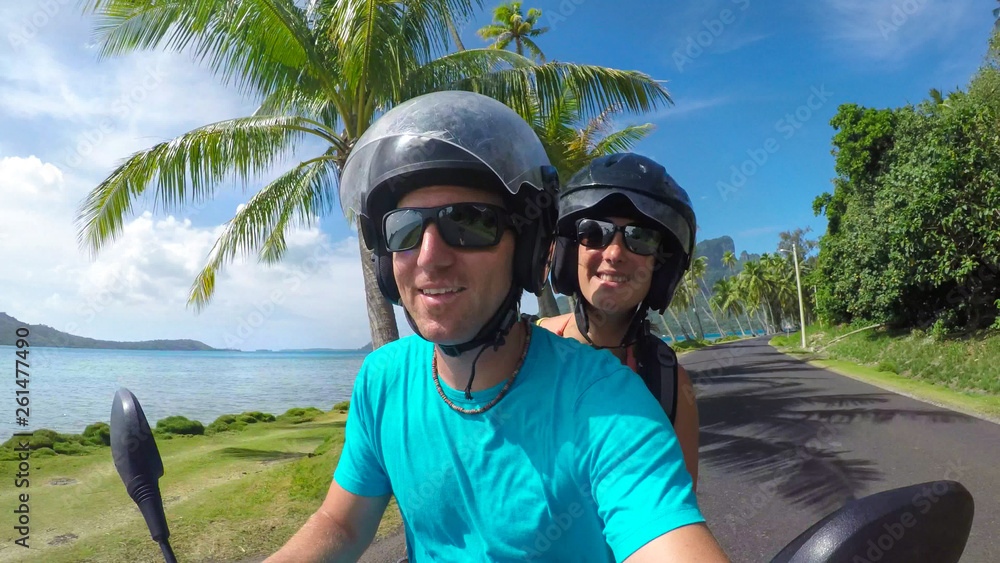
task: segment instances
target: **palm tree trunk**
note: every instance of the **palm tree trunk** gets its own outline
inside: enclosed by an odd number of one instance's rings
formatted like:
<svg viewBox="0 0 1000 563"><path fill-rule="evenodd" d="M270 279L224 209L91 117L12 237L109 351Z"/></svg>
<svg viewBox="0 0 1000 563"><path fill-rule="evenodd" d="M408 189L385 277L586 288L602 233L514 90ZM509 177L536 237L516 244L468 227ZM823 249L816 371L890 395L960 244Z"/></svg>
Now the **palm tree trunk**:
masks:
<svg viewBox="0 0 1000 563"><path fill-rule="evenodd" d="M691 331L693 335L698 335L699 339L704 339L703 331L699 332L698 329L697 331L691 321L691 311L686 311L685 318L689 326ZM701 326L700 321L695 314L696 322L697 320L700 329Z"/></svg>
<svg viewBox="0 0 1000 563"><path fill-rule="evenodd" d="M524 54L523 44L520 38L515 39L516 45L516 51L518 55L523 56Z"/></svg>
<svg viewBox="0 0 1000 563"><path fill-rule="evenodd" d="M545 318L558 316L560 314L557 303L550 284L546 283L542 290L541 294L537 296L539 313L539 317Z"/></svg>
<svg viewBox="0 0 1000 563"><path fill-rule="evenodd" d="M714 310L709 302L709 298L704 288L699 285L699 288L703 296L708 304L708 310L712 318L716 325L719 332L720 338L726 336L726 333L722 329Z"/></svg>
<svg viewBox="0 0 1000 563"><path fill-rule="evenodd" d="M449 12L445 10L445 17L449 31L456 46L456 51L464 51L465 49L464 45L460 37Z"/></svg>
<svg viewBox="0 0 1000 563"><path fill-rule="evenodd" d="M395 316L392 305L384 298L379 289L371 252L367 248L359 235L359 244L361 252L361 258L370 326L373 350L398 339L399 335Z"/></svg>
<svg viewBox="0 0 1000 563"><path fill-rule="evenodd" d="M772 333L776 332L776 327L775 327L773 318L770 313L768 306L766 302L760 307L763 311L764 318L767 324L768 332Z"/></svg>
<svg viewBox="0 0 1000 563"><path fill-rule="evenodd" d="M674 319L679 328L687 340L693 340L691 334L686 331L683 326L673 309L668 309L668 310Z"/></svg>
<svg viewBox="0 0 1000 563"><path fill-rule="evenodd" d="M750 328L751 335L755 335L755 330L751 322L752 318L749 311L745 309L744 312L747 321Z"/></svg>
<svg viewBox="0 0 1000 563"><path fill-rule="evenodd" d="M736 321L738 324L740 330L741 336L745 336L746 332L742 326L742 325L738 317L738 315L734 315L733 317Z"/></svg>
<svg viewBox="0 0 1000 563"><path fill-rule="evenodd" d="M705 334L701 320L698 314L697 307L696 303L692 305L692 309L698 328L698 333L699 339L704 340L705 338ZM690 323L690 317L689 320Z"/></svg>
<svg viewBox="0 0 1000 563"><path fill-rule="evenodd" d="M676 343L677 341L676 337L670 328L668 323L661 313L659 315L660 319L667 331L671 339L671 343Z"/></svg>

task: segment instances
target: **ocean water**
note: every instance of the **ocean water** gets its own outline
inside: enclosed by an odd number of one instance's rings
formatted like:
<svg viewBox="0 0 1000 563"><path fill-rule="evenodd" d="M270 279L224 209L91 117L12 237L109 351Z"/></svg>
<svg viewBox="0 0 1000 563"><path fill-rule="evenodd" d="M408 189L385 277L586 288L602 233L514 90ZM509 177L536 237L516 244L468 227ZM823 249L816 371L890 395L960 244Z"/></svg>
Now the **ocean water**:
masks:
<svg viewBox="0 0 1000 563"><path fill-rule="evenodd" d="M4 382L0 394L7 406L0 418L0 440L6 440L16 431L46 428L65 433L81 433L87 425L98 421L109 422L114 393L121 387L128 388L137 396L151 425L168 416L182 415L207 425L223 414L257 410L278 415L293 407L315 407L328 411L338 402L349 399L355 379L366 353L352 352L204 352L146 351L52 348L29 348L29 423L26 428L16 425L16 391L22 389L14 383L16 348L0 345L0 381Z"/></svg>

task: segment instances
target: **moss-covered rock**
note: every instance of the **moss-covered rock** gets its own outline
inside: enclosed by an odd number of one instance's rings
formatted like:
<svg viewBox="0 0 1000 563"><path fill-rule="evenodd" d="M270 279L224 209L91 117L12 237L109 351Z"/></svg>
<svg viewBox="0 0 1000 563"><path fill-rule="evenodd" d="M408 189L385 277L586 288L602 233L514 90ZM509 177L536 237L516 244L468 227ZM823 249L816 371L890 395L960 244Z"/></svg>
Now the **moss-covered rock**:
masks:
<svg viewBox="0 0 1000 563"><path fill-rule="evenodd" d="M157 432L167 435L171 434L186 435L199 435L204 434L205 429L201 422L190 420L182 416L171 416L157 422L156 427Z"/></svg>
<svg viewBox="0 0 1000 563"><path fill-rule="evenodd" d="M324 413L320 409L313 407L309 407L307 408L294 408L290 409L283 414L277 417L278 421L297 424L311 421Z"/></svg>
<svg viewBox="0 0 1000 563"><path fill-rule="evenodd" d="M249 411L243 413L239 416L246 417L250 417L254 419L254 422L272 422L276 420L276 417L272 414L267 413L263 413L259 411ZM246 422L251 423L249 420L245 420Z"/></svg>
<svg viewBox="0 0 1000 563"><path fill-rule="evenodd" d="M83 437L95 445L99 445L110 446L110 427L107 423L101 422L97 422L86 427L83 433Z"/></svg>

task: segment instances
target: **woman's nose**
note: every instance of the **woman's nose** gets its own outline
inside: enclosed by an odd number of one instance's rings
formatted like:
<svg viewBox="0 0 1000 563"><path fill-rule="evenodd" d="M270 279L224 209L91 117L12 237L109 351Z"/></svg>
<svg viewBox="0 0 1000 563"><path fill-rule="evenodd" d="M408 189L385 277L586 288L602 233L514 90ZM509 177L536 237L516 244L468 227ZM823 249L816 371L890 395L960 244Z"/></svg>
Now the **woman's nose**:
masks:
<svg viewBox="0 0 1000 563"><path fill-rule="evenodd" d="M610 262L615 262L621 260L623 251L624 237L622 233L617 232L610 244L605 249L603 255L604 259Z"/></svg>

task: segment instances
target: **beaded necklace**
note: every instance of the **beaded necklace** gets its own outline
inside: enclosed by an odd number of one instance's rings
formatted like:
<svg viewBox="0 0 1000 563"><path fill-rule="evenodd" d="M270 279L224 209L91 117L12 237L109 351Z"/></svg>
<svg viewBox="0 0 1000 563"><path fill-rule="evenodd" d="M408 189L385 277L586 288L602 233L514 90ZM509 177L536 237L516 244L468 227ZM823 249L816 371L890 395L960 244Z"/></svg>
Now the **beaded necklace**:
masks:
<svg viewBox="0 0 1000 563"><path fill-rule="evenodd" d="M435 352L432 352L432 368L433 378L437 391L446 404L456 411L465 414L480 414L487 411L498 403L506 394L512 385L522 366L528 350L531 338L532 328L530 323L526 323L526 333L524 345L519 359L513 372L497 395L489 403L482 407L475 409L468 409L457 406L447 397L440 383L437 365L437 356Z"/></svg>

